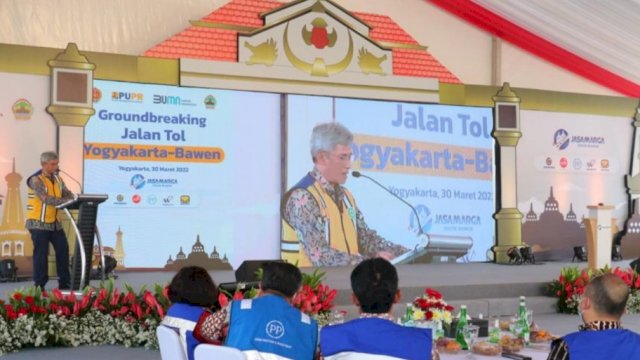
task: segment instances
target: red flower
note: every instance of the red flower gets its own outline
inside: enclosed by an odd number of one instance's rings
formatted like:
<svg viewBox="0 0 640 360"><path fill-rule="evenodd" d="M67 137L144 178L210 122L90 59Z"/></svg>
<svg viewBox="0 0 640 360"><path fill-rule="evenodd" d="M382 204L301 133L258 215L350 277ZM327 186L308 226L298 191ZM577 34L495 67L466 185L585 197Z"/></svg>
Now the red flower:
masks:
<svg viewBox="0 0 640 360"><path fill-rule="evenodd" d="M227 307L229 303L229 299L227 297L224 293L220 292L218 296L218 302L222 308L223 308Z"/></svg>
<svg viewBox="0 0 640 360"><path fill-rule="evenodd" d="M428 321L432 319L433 317L433 312L431 311L427 311L425 315L426 320Z"/></svg>
<svg viewBox="0 0 640 360"><path fill-rule="evenodd" d="M431 288L427 288L425 291L425 292L428 296L437 300L442 299L442 294L436 290L435 290Z"/></svg>
<svg viewBox="0 0 640 360"><path fill-rule="evenodd" d="M243 293L241 291L237 290L234 294L233 296L233 300L242 300L244 297Z"/></svg>
<svg viewBox="0 0 640 360"><path fill-rule="evenodd" d="M33 297L31 296L26 296L25 298L25 302L29 305L34 305L35 302Z"/></svg>
<svg viewBox="0 0 640 360"><path fill-rule="evenodd" d="M21 293L17 292L13 294L13 299L17 301L21 301L23 299L23 295Z"/></svg>

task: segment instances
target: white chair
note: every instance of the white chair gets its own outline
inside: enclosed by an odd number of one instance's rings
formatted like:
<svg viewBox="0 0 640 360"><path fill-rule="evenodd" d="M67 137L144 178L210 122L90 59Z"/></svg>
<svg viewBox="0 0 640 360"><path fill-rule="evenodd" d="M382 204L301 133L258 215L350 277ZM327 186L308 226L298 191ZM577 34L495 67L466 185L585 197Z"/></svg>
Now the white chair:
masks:
<svg viewBox="0 0 640 360"><path fill-rule="evenodd" d="M232 347L211 345L209 344L201 344L196 347L194 353L194 360L246 360L245 354L241 351L237 349Z"/></svg>
<svg viewBox="0 0 640 360"><path fill-rule="evenodd" d="M156 332L157 336L162 360L187 360L178 332L168 327L163 325L158 325Z"/></svg>

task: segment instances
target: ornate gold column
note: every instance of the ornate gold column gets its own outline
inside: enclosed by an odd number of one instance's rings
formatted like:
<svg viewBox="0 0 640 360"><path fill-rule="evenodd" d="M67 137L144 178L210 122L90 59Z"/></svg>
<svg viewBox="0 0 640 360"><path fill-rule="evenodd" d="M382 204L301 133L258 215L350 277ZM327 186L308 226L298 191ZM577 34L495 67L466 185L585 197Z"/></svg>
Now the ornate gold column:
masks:
<svg viewBox="0 0 640 360"><path fill-rule="evenodd" d="M84 128L91 116L95 114L93 106L93 73L96 66L79 52L76 44L70 42L65 50L47 62L51 70L51 96L50 105L45 109L56 121L58 126L57 151L59 155L60 165L64 172L61 176L70 190L78 193L82 193ZM74 254L76 235L74 230L68 231L70 226L64 214L61 218L66 230L70 256ZM55 275L55 258L52 247L50 247L49 266L49 275Z"/></svg>
<svg viewBox="0 0 640 360"><path fill-rule="evenodd" d="M521 136L519 107L520 99L510 88L509 83L505 82L502 89L492 98L494 102L494 130L492 134L499 145L496 157L498 164L496 173L498 186L497 211L494 215L496 222L496 243L493 248L494 258L497 263L508 263L508 257L506 253L509 248L522 245L522 214L517 208L516 147Z"/></svg>
<svg viewBox="0 0 640 360"><path fill-rule="evenodd" d="M633 129L633 138L631 159L632 159L630 174L626 176L626 181L627 191L629 195L629 213L633 215L635 207L633 205L635 200L640 197L640 133L637 128L640 127L640 105L639 103L632 123Z"/></svg>

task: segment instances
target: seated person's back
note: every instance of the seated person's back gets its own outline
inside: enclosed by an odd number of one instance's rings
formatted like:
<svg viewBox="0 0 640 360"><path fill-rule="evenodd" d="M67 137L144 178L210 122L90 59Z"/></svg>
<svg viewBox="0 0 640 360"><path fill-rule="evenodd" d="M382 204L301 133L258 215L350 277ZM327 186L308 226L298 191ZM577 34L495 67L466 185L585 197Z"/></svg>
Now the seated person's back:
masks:
<svg viewBox="0 0 640 360"><path fill-rule="evenodd" d="M625 282L613 274L609 273L593 278L585 288L579 307L584 324L580 327L580 331L569 334L560 339L554 340L548 358L550 360L602 359L607 360L640 359L640 335L621 327L620 319L625 310L629 294L629 289Z"/></svg>
<svg viewBox="0 0 640 360"><path fill-rule="evenodd" d="M317 343L317 323L307 315L290 305L291 299L300 287L302 278L299 269L293 265L285 263L271 262L263 265L263 277L260 284L261 288L261 294L258 298L235 301L231 305L229 331L225 345L241 349L249 359L292 359L299 360L314 359Z"/></svg>
<svg viewBox="0 0 640 360"><path fill-rule="evenodd" d="M381 258L364 260L351 273L352 298L354 302L360 309L360 318L338 325L324 327L321 332L321 352L326 360L337 359L362 359L373 358L421 360L431 359L432 338L430 330L410 327L404 327L395 323L391 313L392 305L400 300L400 292L398 288L398 277L395 267L387 261Z"/></svg>
<svg viewBox="0 0 640 360"><path fill-rule="evenodd" d="M172 304L161 324L177 331L181 338L183 349L189 360L194 359L194 348L201 343L208 343L219 344L223 337L224 320L226 316L226 309L220 309L217 299L218 290L213 280L205 269L197 266L188 266L182 268L174 277L169 285L168 294ZM208 320L212 325L203 330L201 323Z"/></svg>

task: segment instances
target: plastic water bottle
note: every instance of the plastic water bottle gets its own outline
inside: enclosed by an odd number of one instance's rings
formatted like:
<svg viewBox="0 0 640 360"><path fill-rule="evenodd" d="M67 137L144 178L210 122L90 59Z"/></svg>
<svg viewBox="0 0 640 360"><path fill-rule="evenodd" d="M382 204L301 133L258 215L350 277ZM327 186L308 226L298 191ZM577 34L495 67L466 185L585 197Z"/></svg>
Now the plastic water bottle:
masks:
<svg viewBox="0 0 640 360"><path fill-rule="evenodd" d="M463 350L468 350L468 344L467 344L463 333L464 329L467 325L467 309L466 305L461 305L460 309L458 321L456 327L456 335L455 339L460 345Z"/></svg>
<svg viewBox="0 0 640 360"><path fill-rule="evenodd" d="M499 343L500 339L500 330L499 319L495 318L497 319L494 319L493 326L490 326L489 333L489 341L492 343Z"/></svg>
<svg viewBox="0 0 640 360"><path fill-rule="evenodd" d="M403 325L408 326L413 326L414 322L413 316L414 318L413 304L411 303L407 303L406 306L405 314L403 318Z"/></svg>
<svg viewBox="0 0 640 360"><path fill-rule="evenodd" d="M522 296L519 307L519 319L521 330L520 337L522 337L524 341L525 345L529 345L530 337L530 326L528 322L527 315L527 310L525 302Z"/></svg>

